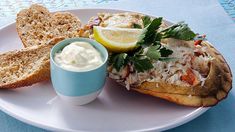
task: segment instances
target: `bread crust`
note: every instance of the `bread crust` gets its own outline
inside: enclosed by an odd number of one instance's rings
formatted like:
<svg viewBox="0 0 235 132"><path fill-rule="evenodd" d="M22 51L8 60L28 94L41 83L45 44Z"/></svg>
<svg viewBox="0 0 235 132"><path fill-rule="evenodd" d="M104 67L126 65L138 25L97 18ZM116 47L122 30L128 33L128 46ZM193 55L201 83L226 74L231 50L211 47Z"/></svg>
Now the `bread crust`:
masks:
<svg viewBox="0 0 235 132"><path fill-rule="evenodd" d="M151 95L157 97L182 105L197 107L203 106L204 107L212 106L217 104L218 102L227 97L228 94L232 87L232 74L230 69L227 63L221 54L211 45L207 42L203 42L202 45L208 47L208 53L214 58L211 62L210 67L210 71L205 81L204 85L198 84L195 86L190 87L173 85L174 84L169 84L162 82L144 82L139 86L135 88L131 88L131 91L132 90L145 94Z"/></svg>
<svg viewBox="0 0 235 132"><path fill-rule="evenodd" d="M50 55L49 57L51 47L64 39L63 37L59 37L53 39L49 42L46 44L38 46L35 46L19 50L14 51L10 51L6 53L0 55L0 59L3 61L2 63L2 64L5 63L6 60L6 65L10 58L11 59L19 59L23 60L26 57L31 57L39 55L42 50L44 50L45 53L42 58L43 58L42 62L40 63L36 66L37 68L25 76L23 74L20 74L18 78L4 83L1 80L0 84L0 88L3 89L7 89L16 88L24 86L28 86L34 84L38 82L45 81L50 79ZM14 66L20 67L20 64L14 64L7 70L11 71L15 71ZM26 53L29 54L33 55L31 56L27 56L25 55ZM36 62L38 60L32 60L32 63ZM4 65L1 66L2 69L4 69Z"/></svg>

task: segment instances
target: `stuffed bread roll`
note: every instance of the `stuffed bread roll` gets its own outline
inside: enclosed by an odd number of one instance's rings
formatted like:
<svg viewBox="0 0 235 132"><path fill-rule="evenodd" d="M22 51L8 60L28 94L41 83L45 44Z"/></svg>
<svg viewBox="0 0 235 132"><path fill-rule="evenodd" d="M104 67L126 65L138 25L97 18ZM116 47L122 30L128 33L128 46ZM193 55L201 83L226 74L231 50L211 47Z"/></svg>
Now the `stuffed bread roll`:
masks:
<svg viewBox="0 0 235 132"><path fill-rule="evenodd" d="M208 42L203 39L196 39L199 38L205 38L203 37L199 37L188 28L187 24L181 23L169 26L160 18L155 19L141 14L131 13L119 13L115 14L105 13L101 13L96 17L92 17L86 26L87 30L84 30L89 37L93 38L93 26L120 28L138 28L143 29L142 38L137 41L137 47L131 51L124 53L110 53L110 64L108 70L108 76L120 84L126 87L127 90L140 92L141 93L157 97L182 105L198 107L202 106L206 107L216 105L221 100L225 98L232 87L232 76L230 68L221 54ZM123 64L116 64L119 62L123 62ZM150 50L152 54L148 54Z"/></svg>

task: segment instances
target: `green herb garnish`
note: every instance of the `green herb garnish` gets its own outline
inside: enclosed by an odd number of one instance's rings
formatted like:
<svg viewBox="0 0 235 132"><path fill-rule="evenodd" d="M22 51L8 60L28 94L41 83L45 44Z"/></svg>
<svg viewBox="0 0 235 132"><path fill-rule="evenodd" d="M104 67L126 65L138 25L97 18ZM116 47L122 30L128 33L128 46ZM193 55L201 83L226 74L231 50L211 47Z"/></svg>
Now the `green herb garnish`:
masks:
<svg viewBox="0 0 235 132"><path fill-rule="evenodd" d="M133 24L133 28L142 29L142 26L138 24L134 23Z"/></svg>
<svg viewBox="0 0 235 132"><path fill-rule="evenodd" d="M144 16L142 19L144 27L143 31L139 37L136 48L135 50L125 53L115 53L111 54L109 62L109 65L111 65L118 71L120 70L128 64L129 64L133 65L135 70L138 72L143 72L149 70L153 68L153 61L170 61L175 59L176 58L168 57L174 52L161 44L161 39L168 38L173 38L183 40L193 40L196 35L188 26L188 25L182 22L178 23L159 31L160 26L162 22L162 18L161 17L153 19L153 20L148 16ZM135 28L141 28L141 25L135 24L132 26Z"/></svg>
<svg viewBox="0 0 235 132"><path fill-rule="evenodd" d="M141 34L137 43L138 44L144 46L148 46L152 44L155 40L157 34L156 30L160 27L162 20L161 16L160 18L156 18L152 21L151 22L151 23L144 28Z"/></svg>
<svg viewBox="0 0 235 132"><path fill-rule="evenodd" d="M121 53L117 54L112 54L109 59L109 65L113 65L117 71L120 71L121 68L127 64L127 55L128 57L127 53Z"/></svg>
<svg viewBox="0 0 235 132"><path fill-rule="evenodd" d="M173 51L169 49L168 49L165 47L161 48L160 51L161 57L167 57L173 53Z"/></svg>
<svg viewBox="0 0 235 132"><path fill-rule="evenodd" d="M131 57L131 61L134 65L135 69L139 72L144 72L146 70L152 69L153 67L152 63L150 59L144 56L138 56L140 57L137 56L133 56L135 57Z"/></svg>
<svg viewBox="0 0 235 132"><path fill-rule="evenodd" d="M144 27L147 27L152 21L151 22L151 17L147 16L143 16L142 19Z"/></svg>
<svg viewBox="0 0 235 132"><path fill-rule="evenodd" d="M153 46L150 46L147 51L146 54L146 56L150 58L152 60L158 60L161 56L161 54L159 50L158 51L159 46L157 45Z"/></svg>
<svg viewBox="0 0 235 132"><path fill-rule="evenodd" d="M193 40L196 35L188 26L188 25L183 22L179 22L179 23L173 25L159 32L162 34L162 38L173 38L183 40Z"/></svg>

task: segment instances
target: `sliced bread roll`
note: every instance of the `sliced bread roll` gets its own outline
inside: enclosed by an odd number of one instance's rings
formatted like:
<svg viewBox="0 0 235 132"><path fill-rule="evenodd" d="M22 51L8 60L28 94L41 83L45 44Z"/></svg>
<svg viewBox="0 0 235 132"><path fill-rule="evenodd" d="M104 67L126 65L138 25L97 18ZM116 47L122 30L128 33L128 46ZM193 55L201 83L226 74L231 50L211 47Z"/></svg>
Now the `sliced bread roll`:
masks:
<svg viewBox="0 0 235 132"><path fill-rule="evenodd" d="M216 105L217 103L226 98L232 88L232 82L233 76L230 68L226 61L219 51L217 51L209 42L203 41L199 46L195 47L192 42L173 39L169 39L168 45L174 52L171 57L180 58L175 60L164 62L158 61L153 63L154 65L154 69L139 73L132 70L135 68L130 65L127 66L120 71L113 70L112 65L109 69L109 77L115 80L122 85L126 86L127 89L139 92L145 94L161 98L174 103L187 106L198 107L207 107ZM190 69L194 72L188 73L188 68L192 68ZM183 75L187 75L187 79L184 79ZM194 83L189 82L192 80ZM192 45L192 47L187 47ZM197 50L192 50L194 48ZM186 57L187 59L183 58Z"/></svg>
<svg viewBox="0 0 235 132"><path fill-rule="evenodd" d="M31 46L44 44L53 38L58 37L63 37L68 38L75 37L79 37L78 33L80 29L81 25L80 21L77 17L72 14L68 12L62 12L50 13L45 7L35 4L28 9L21 10L17 15L16 24L16 28L19 36L23 43L24 47L29 47Z"/></svg>
<svg viewBox="0 0 235 132"><path fill-rule="evenodd" d="M50 62L49 64L50 58L50 50L53 45L64 39L64 38L60 37L62 38L55 38L48 43L49 44L45 44L38 46L34 46L26 48L19 50L11 51L1 54L0 55L0 88L16 88L18 87L31 85L38 82L51 79L50 78Z"/></svg>

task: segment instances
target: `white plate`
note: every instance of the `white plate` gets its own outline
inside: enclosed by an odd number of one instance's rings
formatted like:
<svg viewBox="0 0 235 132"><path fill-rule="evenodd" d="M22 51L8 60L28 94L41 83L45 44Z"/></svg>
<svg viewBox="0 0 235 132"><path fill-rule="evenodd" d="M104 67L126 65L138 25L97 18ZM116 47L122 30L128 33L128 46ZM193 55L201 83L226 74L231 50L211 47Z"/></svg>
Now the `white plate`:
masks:
<svg viewBox="0 0 235 132"><path fill-rule="evenodd" d="M183 124L197 117L206 111L208 108L195 108L180 106L157 98L128 91L114 82L108 79L103 92L100 95L94 102L84 106L69 106L61 102L61 100L57 97L55 92L52 87L51 82L47 82L39 83L29 87L20 88L12 90L0 90L0 106L3 111L16 118L22 121L35 126L54 131L129 131L146 131L151 130L160 131L169 129ZM15 22L5 27L0 30L0 53L11 50L22 48L22 45L15 28ZM90 17L95 15L99 12L120 12L120 10L100 9L79 9L70 11L75 14L81 19L83 23L86 23Z"/></svg>

